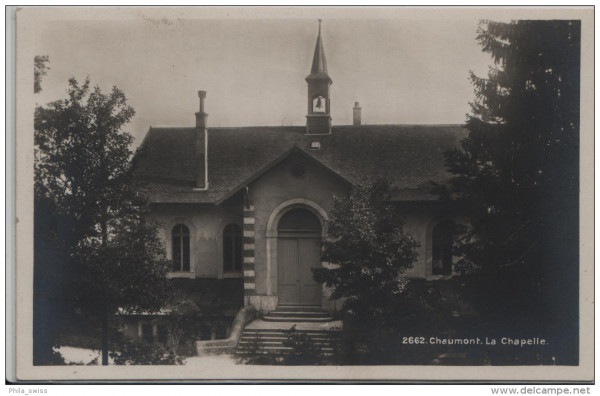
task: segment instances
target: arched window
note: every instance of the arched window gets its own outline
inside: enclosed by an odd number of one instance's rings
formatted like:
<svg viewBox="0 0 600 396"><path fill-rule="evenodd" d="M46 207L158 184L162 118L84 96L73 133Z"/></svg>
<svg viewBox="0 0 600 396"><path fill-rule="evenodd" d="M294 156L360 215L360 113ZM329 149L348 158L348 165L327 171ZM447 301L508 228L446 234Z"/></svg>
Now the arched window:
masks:
<svg viewBox="0 0 600 396"><path fill-rule="evenodd" d="M190 271L190 233L188 227L183 224L177 224L172 230L172 249L173 271Z"/></svg>
<svg viewBox="0 0 600 396"><path fill-rule="evenodd" d="M432 235L432 275L452 275L452 248L453 224L449 221L445 221L438 224L433 228Z"/></svg>
<svg viewBox="0 0 600 396"><path fill-rule="evenodd" d="M311 212L302 208L294 208L285 213L279 222L278 229L279 232L304 232L321 234L321 223L317 217Z"/></svg>
<svg viewBox="0 0 600 396"><path fill-rule="evenodd" d="M223 266L224 272L236 272L242 270L243 255L242 244L242 232L241 227L236 224L230 224L225 227L223 234Z"/></svg>

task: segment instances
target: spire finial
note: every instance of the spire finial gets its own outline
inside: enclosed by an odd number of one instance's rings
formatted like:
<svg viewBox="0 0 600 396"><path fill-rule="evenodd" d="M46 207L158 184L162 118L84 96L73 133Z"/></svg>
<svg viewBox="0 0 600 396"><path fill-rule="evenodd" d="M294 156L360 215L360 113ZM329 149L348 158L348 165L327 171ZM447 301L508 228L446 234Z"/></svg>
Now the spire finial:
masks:
<svg viewBox="0 0 600 396"><path fill-rule="evenodd" d="M321 34L321 26L322 20L318 18L319 26L318 37L317 37L314 54L312 66L311 71L311 75L318 75L321 77L329 78L327 74L327 69Z"/></svg>

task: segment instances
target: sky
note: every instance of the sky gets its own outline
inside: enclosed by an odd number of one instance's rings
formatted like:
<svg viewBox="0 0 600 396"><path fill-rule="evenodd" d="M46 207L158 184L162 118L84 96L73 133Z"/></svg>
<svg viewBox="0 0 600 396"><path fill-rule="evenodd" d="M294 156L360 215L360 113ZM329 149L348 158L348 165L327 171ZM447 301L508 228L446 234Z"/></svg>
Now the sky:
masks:
<svg viewBox="0 0 600 396"><path fill-rule="evenodd" d="M322 18L322 37L330 76L334 82L331 88L331 114L333 125L351 125L354 102L361 103L363 124L462 124L474 97L469 71L485 77L492 62L489 54L483 53L476 39L478 22L484 15L461 12L446 12L433 8L420 12L417 17L406 10L380 8L336 10L311 8L285 10L277 13L256 11L245 13L238 7L211 13L184 9L123 9L117 15L83 7L74 17L55 12L40 21L31 32L36 54L50 56L49 70L42 82L42 92L33 98L39 106L66 96L67 80L72 76L81 81L87 76L105 92L115 85L123 91L137 114L127 128L138 145L150 126L193 126L198 105L198 89L207 91L205 106L209 126L248 126L305 125L307 85L304 79L309 73L318 30L317 18Z"/></svg>

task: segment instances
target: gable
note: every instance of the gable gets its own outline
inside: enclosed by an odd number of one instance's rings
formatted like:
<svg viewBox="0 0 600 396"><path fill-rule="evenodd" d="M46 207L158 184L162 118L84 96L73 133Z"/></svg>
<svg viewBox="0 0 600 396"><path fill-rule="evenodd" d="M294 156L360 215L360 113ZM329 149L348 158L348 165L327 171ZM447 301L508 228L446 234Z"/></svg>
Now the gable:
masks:
<svg viewBox="0 0 600 396"><path fill-rule="evenodd" d="M283 183L287 180L296 179L299 181L307 177L307 169L310 169L310 176L318 173L330 180L341 184L350 185L350 182L307 153L296 146L294 146L280 157L268 164L263 168L253 174L247 179L243 181L215 203L219 204L232 196L245 187L266 175L274 172L279 173L277 182Z"/></svg>
<svg viewBox="0 0 600 396"><path fill-rule="evenodd" d="M348 191L351 184L340 176L300 150L295 149L255 179L248 184L250 201L256 203L260 201L264 207L265 201L273 201L273 205L294 198L303 198L315 202L319 202L325 207L335 194L344 194Z"/></svg>

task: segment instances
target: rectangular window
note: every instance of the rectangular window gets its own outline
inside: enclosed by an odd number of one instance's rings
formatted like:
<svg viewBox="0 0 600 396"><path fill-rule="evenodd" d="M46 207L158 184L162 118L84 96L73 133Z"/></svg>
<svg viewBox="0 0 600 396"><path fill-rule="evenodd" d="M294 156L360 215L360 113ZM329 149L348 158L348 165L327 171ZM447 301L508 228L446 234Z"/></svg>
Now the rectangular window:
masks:
<svg viewBox="0 0 600 396"><path fill-rule="evenodd" d="M233 252L232 253L234 257L232 261L234 264L234 271L241 271L242 269L243 254L242 239L241 235L236 235L234 242Z"/></svg>
<svg viewBox="0 0 600 396"><path fill-rule="evenodd" d="M180 271L181 269L181 244L180 237L178 236L173 236L173 270L176 271Z"/></svg>
<svg viewBox="0 0 600 396"><path fill-rule="evenodd" d="M189 236L184 236L183 239L183 271L189 271L190 269L190 240Z"/></svg>
<svg viewBox="0 0 600 396"><path fill-rule="evenodd" d="M453 233L452 223L446 221L435 226L432 232L432 275L452 275L452 247Z"/></svg>
<svg viewBox="0 0 600 396"><path fill-rule="evenodd" d="M233 270L232 266L233 260L233 247L231 242L232 242L230 238L225 238L224 243L223 255L224 267L224 272L228 272Z"/></svg>
<svg viewBox="0 0 600 396"><path fill-rule="evenodd" d="M229 224L225 229L223 235L223 268L224 272L242 271L243 254L242 235L242 230L240 226L236 224Z"/></svg>
<svg viewBox="0 0 600 396"><path fill-rule="evenodd" d="M432 262L433 274L439 274L441 273L443 268L442 257L442 248L439 242L434 244L433 250L432 254L433 258Z"/></svg>
<svg viewBox="0 0 600 396"><path fill-rule="evenodd" d="M142 339L147 342L152 342L153 340L153 335L152 328L153 328L152 324L147 323L143 323L142 326Z"/></svg>
<svg viewBox="0 0 600 396"><path fill-rule="evenodd" d="M159 325L157 328L157 337L159 342L163 344L166 344L167 342L167 338L168 332L167 327L163 325Z"/></svg>

